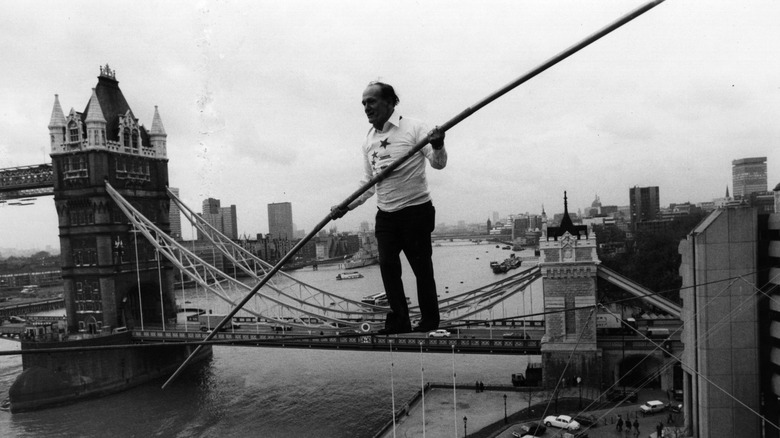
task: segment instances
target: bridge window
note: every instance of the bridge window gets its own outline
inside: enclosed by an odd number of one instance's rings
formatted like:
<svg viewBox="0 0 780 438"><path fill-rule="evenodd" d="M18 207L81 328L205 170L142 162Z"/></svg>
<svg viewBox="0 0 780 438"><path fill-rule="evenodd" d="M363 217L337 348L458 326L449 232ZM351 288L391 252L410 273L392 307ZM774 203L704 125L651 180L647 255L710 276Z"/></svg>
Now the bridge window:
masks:
<svg viewBox="0 0 780 438"><path fill-rule="evenodd" d="M139 146L139 135L137 130L133 130L132 135L132 148L135 150L137 150Z"/></svg>
<svg viewBox="0 0 780 438"><path fill-rule="evenodd" d="M568 335L576 334L576 313L574 310L575 305L574 301L574 297L568 296L565 299L565 333Z"/></svg>
<svg viewBox="0 0 780 438"><path fill-rule="evenodd" d="M123 132L123 145L127 148L131 147L130 146L130 133L128 129L124 129Z"/></svg>
<svg viewBox="0 0 780 438"><path fill-rule="evenodd" d="M68 125L69 132L70 134L70 139L69 137L70 142L77 142L80 140L79 137L79 132L78 125L75 121L71 121Z"/></svg>

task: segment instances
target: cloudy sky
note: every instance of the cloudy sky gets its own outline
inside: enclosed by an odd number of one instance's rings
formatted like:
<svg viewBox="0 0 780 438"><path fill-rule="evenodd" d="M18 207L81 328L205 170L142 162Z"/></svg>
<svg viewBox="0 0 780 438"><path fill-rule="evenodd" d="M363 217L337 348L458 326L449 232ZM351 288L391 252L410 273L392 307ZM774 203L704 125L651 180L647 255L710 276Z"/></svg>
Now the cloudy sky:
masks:
<svg viewBox="0 0 780 438"><path fill-rule="evenodd" d="M0 23L0 168L50 162L47 127L56 93L65 111L84 111L102 65L109 63L132 110L150 128L156 104L168 135L170 185L180 188L183 199L197 210L206 196L237 205L240 234L267 233L267 203L291 201L296 227L309 231L337 204L357 189L361 174L360 144L369 127L359 102L366 83L379 79L395 85L401 100L398 112L439 125L645 1L364 1L184 1L76 2L4 2ZM597 194L605 205L627 205L629 186L660 186L661 203L712 200L731 188L731 159L766 155L770 189L780 181L778 143L780 136L780 27L780 1L670 0L497 100L447 132L448 168L428 171L438 222L485 221L497 210L499 214L561 212L563 191L568 191L570 210L588 207ZM28 207L0 207L0 247L59 248L54 202L49 196ZM339 230L350 230L374 217L374 199L335 223Z"/></svg>

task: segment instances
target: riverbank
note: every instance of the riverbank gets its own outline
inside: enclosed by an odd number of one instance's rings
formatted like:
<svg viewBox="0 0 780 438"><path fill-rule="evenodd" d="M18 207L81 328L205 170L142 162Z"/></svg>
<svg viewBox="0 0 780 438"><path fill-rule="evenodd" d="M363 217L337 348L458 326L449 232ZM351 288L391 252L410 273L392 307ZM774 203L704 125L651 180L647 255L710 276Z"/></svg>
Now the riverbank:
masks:
<svg viewBox="0 0 780 438"><path fill-rule="evenodd" d="M522 436L522 426L531 421L537 421L547 415L576 413L580 411L580 389L575 387L566 388L560 391L555 412L556 402L549 403L551 391L524 391L525 388L489 386L482 392L477 392L474 386L458 386L454 398L451 384L429 384L423 397L420 391L410 399L398 405L395 426L390 421L374 438L392 438L396 436L424 436L432 438L459 436L468 436L472 438L512 438L515 431ZM638 415L638 405L647 400L660 400L666 402L666 392L659 390L639 390L638 403L618 405L591 404L591 399L582 398L582 406L586 413L599 419L599 426L587 429L589 438L625 436L615 430L614 423L618 415L624 418L638 419L642 438L655 432L655 425L661 421L667 431L672 432L682 428L682 417L679 413L672 424L667 424L668 416L665 412L646 417ZM559 429L551 428L544 436L562 436ZM593 388L583 388L583 393L598 394Z"/></svg>

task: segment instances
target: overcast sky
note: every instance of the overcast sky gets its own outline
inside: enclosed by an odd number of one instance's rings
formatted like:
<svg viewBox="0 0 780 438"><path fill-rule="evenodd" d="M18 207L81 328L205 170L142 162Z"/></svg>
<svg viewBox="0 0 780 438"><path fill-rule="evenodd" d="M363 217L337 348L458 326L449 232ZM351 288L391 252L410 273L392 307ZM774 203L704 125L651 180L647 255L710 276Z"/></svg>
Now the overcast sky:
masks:
<svg viewBox="0 0 780 438"><path fill-rule="evenodd" d="M309 231L337 204L356 190L362 173L360 145L369 127L359 101L367 82L378 79L393 84L402 100L396 111L438 125L619 17L645 3L641 1L259 1L206 1L60 2L4 2L0 23L0 168L50 163L47 127L56 93L65 111L84 111L102 65L109 63L134 114L150 128L156 104L168 135L170 185L180 189L182 198L197 211L206 196L237 206L239 234L267 233L267 203L291 201L296 227ZM778 148L780 107L780 1L669 0L508 94L446 132L449 163L443 171L427 169L438 222L483 222L497 210L502 217L514 213L562 212L563 190L567 191L572 212L588 207L597 194L604 205L627 205L629 186L660 186L661 204L721 198L731 183L731 159L766 155L770 189L780 181ZM51 196L26 207L0 207L0 247L58 248L57 219ZM361 221L373 221L376 203L373 199L335 223L339 230L355 230Z"/></svg>

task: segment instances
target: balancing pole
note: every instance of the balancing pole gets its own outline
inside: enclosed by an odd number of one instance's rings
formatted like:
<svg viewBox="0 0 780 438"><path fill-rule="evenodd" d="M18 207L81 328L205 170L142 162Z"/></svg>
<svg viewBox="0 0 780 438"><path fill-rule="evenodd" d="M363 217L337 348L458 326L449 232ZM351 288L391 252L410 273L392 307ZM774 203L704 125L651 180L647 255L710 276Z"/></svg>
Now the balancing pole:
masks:
<svg viewBox="0 0 780 438"><path fill-rule="evenodd" d="M665 0L653 0L628 13L605 27L566 49L470 107L438 127L441 132L445 132L459 123L477 111L518 86L524 83L568 57L641 15ZM204 342L211 340L222 327L235 316L240 309L310 240L332 220L337 219L332 211L324 218L280 260L231 312L220 322L204 340ZM405 154L392 163L338 205L338 209L346 210L348 205L372 187L389 176L389 174L429 143L429 139L427 135ZM164 390L183 370L203 346L199 345L162 386Z"/></svg>

